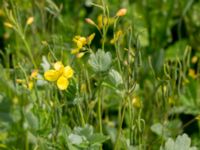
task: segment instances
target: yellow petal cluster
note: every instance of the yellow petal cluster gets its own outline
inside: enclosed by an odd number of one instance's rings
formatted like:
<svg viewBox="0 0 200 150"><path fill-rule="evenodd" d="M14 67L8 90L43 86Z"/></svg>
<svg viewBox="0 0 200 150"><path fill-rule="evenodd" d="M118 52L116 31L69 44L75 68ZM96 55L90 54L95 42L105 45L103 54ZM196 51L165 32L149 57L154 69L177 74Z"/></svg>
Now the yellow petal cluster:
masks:
<svg viewBox="0 0 200 150"><path fill-rule="evenodd" d="M32 71L30 76L28 76L27 80L23 79L16 79L16 83L21 85L25 88L30 89L28 90L32 90L34 86L35 80L37 80L38 72L38 70L36 69Z"/></svg>
<svg viewBox="0 0 200 150"><path fill-rule="evenodd" d="M136 97L133 97L132 101L132 105L136 108L141 108L142 104L141 105L141 101L139 97L135 96Z"/></svg>
<svg viewBox="0 0 200 150"><path fill-rule="evenodd" d="M78 35L73 38L73 42L75 43L77 47L71 50L71 54L74 54L78 57L76 58L81 58L85 53L80 51L82 50L81 49L86 45L90 45L95 36L95 33L92 34L87 37L80 36Z"/></svg>
<svg viewBox="0 0 200 150"><path fill-rule="evenodd" d="M123 32L120 30L119 30L115 33L114 34L114 38L109 42L112 44L113 44L117 41L118 41L121 36L122 36Z"/></svg>
<svg viewBox="0 0 200 150"><path fill-rule="evenodd" d="M106 25L110 25L114 23L115 19L113 18L108 17L104 16L104 18L102 14L100 14L97 18L98 27L101 29L102 27Z"/></svg>
<svg viewBox="0 0 200 150"><path fill-rule="evenodd" d="M26 22L27 25L31 25L34 21L34 17L29 17Z"/></svg>
<svg viewBox="0 0 200 150"><path fill-rule="evenodd" d="M64 68L64 64L63 66L62 62L58 61L59 62L54 63L53 67L55 68L53 69L51 69L45 72L44 75L45 79L51 82L55 82L56 80L57 86L60 90L64 90L68 88L69 83L68 79L73 77L74 72L72 68L69 66L65 66Z"/></svg>

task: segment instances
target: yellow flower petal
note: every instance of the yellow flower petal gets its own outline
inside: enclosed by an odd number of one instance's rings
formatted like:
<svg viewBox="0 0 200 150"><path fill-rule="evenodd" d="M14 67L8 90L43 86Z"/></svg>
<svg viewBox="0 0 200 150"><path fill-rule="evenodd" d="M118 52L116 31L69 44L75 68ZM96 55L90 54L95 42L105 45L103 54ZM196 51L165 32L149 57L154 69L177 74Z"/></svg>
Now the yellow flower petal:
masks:
<svg viewBox="0 0 200 150"><path fill-rule="evenodd" d="M49 70L45 72L44 75L45 79L49 81L56 81L58 78L60 74L59 71L53 70Z"/></svg>
<svg viewBox="0 0 200 150"><path fill-rule="evenodd" d="M8 22L4 22L4 26L5 26L9 28L13 28L13 25L12 24Z"/></svg>
<svg viewBox="0 0 200 150"><path fill-rule="evenodd" d="M27 20L26 24L29 25L31 25L33 23L34 19L34 17L29 17Z"/></svg>
<svg viewBox="0 0 200 150"><path fill-rule="evenodd" d="M82 52L75 55L77 56L75 57L79 58L83 57L85 54L86 53Z"/></svg>
<svg viewBox="0 0 200 150"><path fill-rule="evenodd" d="M77 54L79 52L79 48L76 48L71 50L71 54Z"/></svg>
<svg viewBox="0 0 200 150"><path fill-rule="evenodd" d="M60 90L64 90L67 89L67 88L69 84L69 82L66 77L62 76L58 78L60 79L57 80L57 85Z"/></svg>
<svg viewBox="0 0 200 150"><path fill-rule="evenodd" d="M67 79L72 77L74 73L73 69L69 66L66 66L64 69L63 76L67 78Z"/></svg>
<svg viewBox="0 0 200 150"><path fill-rule="evenodd" d="M76 42L78 49L81 49L83 47L83 43L80 41L78 41Z"/></svg>
<svg viewBox="0 0 200 150"><path fill-rule="evenodd" d="M95 33L91 34L87 39L88 46L89 45L90 45L95 36Z"/></svg>
<svg viewBox="0 0 200 150"><path fill-rule="evenodd" d="M54 66L55 70L59 70L59 71L64 69L64 64L63 66L62 62L58 61L59 62L54 63Z"/></svg>

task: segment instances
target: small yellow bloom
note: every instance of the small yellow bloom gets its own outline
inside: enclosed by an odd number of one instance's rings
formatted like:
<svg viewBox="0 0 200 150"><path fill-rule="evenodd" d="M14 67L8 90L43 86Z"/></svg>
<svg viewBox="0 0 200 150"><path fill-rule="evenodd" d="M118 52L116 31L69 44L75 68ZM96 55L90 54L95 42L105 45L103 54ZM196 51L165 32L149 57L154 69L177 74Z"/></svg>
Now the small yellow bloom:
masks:
<svg viewBox="0 0 200 150"><path fill-rule="evenodd" d="M132 101L132 105L136 108L141 108L142 104L141 103L141 99L140 101L139 97L133 97Z"/></svg>
<svg viewBox="0 0 200 150"><path fill-rule="evenodd" d="M75 54L77 58L82 58L80 57L84 56L85 53L82 51L80 50L86 45L90 45L95 36L95 33L92 34L87 37L88 38L81 36L76 36L73 38L73 42L75 42L77 46L77 47L72 49L71 52L71 54Z"/></svg>
<svg viewBox="0 0 200 150"><path fill-rule="evenodd" d="M32 90L32 89L34 85L33 81L29 81L28 85L28 89L31 90Z"/></svg>
<svg viewBox="0 0 200 150"><path fill-rule="evenodd" d="M195 117L196 120L200 120L200 114Z"/></svg>
<svg viewBox="0 0 200 150"><path fill-rule="evenodd" d="M13 25L12 24L8 22L4 22L4 26L9 28L13 28Z"/></svg>
<svg viewBox="0 0 200 150"><path fill-rule="evenodd" d="M192 60L193 65L194 64L198 61L198 57L197 56L193 56L191 62Z"/></svg>
<svg viewBox="0 0 200 150"><path fill-rule="evenodd" d="M36 79L38 74L38 70L36 69L32 71L30 78L32 79Z"/></svg>
<svg viewBox="0 0 200 150"><path fill-rule="evenodd" d="M4 16L4 12L1 8L0 11L0 16Z"/></svg>
<svg viewBox="0 0 200 150"><path fill-rule="evenodd" d="M16 79L16 83L21 84L25 83L26 81L22 79Z"/></svg>
<svg viewBox="0 0 200 150"><path fill-rule="evenodd" d="M34 19L34 17L29 17L26 22L27 25L31 25L33 23Z"/></svg>
<svg viewBox="0 0 200 150"><path fill-rule="evenodd" d="M95 33L92 34L87 37L87 44L90 45L95 36Z"/></svg>
<svg viewBox="0 0 200 150"><path fill-rule="evenodd" d="M54 63L54 69L49 70L44 73L44 75L45 79L52 82L57 81L57 86L60 90L64 90L68 88L69 83L68 79L71 78L72 78L74 72L72 68L69 66L63 67L65 66L61 63L63 62L58 62Z"/></svg>
<svg viewBox="0 0 200 150"><path fill-rule="evenodd" d="M110 25L114 23L115 19L113 18L111 18L104 16L104 18L102 14L97 17L97 22L98 26L100 29L104 26Z"/></svg>
<svg viewBox="0 0 200 150"><path fill-rule="evenodd" d="M170 105L175 105L175 101L174 97L170 96L168 99L169 106Z"/></svg>
<svg viewBox="0 0 200 150"><path fill-rule="evenodd" d="M80 49L79 48L75 48L71 50L71 54L75 54L79 53Z"/></svg>
<svg viewBox="0 0 200 150"><path fill-rule="evenodd" d="M85 54L84 52L79 52L81 53L76 54L77 59L78 58L82 58Z"/></svg>
<svg viewBox="0 0 200 150"><path fill-rule="evenodd" d="M195 79L197 75L196 74L194 69L189 69L188 75L194 79Z"/></svg>
<svg viewBox="0 0 200 150"><path fill-rule="evenodd" d="M73 41L78 45L76 46L80 49L85 45L87 44L87 39L85 37L79 36L75 36L73 39Z"/></svg>
<svg viewBox="0 0 200 150"><path fill-rule="evenodd" d="M112 44L113 44L117 41L118 41L121 36L122 36L123 32L120 30L118 31L114 34L114 38L109 42Z"/></svg>
<svg viewBox="0 0 200 150"><path fill-rule="evenodd" d="M127 9L123 8L119 10L116 14L116 16L120 17L125 15L127 11Z"/></svg>

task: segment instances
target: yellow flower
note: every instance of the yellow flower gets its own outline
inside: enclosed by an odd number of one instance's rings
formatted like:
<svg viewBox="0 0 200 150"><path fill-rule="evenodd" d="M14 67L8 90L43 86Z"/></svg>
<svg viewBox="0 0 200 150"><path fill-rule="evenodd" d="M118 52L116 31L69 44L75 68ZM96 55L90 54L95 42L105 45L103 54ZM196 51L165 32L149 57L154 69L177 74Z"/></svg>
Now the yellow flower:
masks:
<svg viewBox="0 0 200 150"><path fill-rule="evenodd" d="M142 104L141 105L141 101L139 97L133 97L132 101L132 105L136 108L141 108Z"/></svg>
<svg viewBox="0 0 200 150"><path fill-rule="evenodd" d="M109 42L112 44L113 44L117 41L119 40L119 39L122 35L123 34L121 30L119 30L115 33L114 34L114 38Z"/></svg>
<svg viewBox="0 0 200 150"><path fill-rule="evenodd" d="M38 70L36 69L34 70L33 70L30 76L30 79L36 79L38 74Z"/></svg>
<svg viewBox="0 0 200 150"><path fill-rule="evenodd" d="M194 69L189 69L188 75L194 79L195 79L197 75L196 74Z"/></svg>
<svg viewBox="0 0 200 150"><path fill-rule="evenodd" d="M29 17L26 22L27 25L31 25L34 21L34 17Z"/></svg>
<svg viewBox="0 0 200 150"><path fill-rule="evenodd" d="M44 73L44 75L45 79L49 81L54 82L56 81L57 83L57 85L60 90L64 90L68 88L69 83L68 79L71 78L72 78L74 72L72 68L69 66L64 67L64 66L61 61L57 62L53 65L54 67L54 69L49 70Z"/></svg>
<svg viewBox="0 0 200 150"><path fill-rule="evenodd" d="M85 45L87 44L87 39L85 37L79 36L75 36L73 39L73 41L78 45L76 46L80 49Z"/></svg>
<svg viewBox="0 0 200 150"><path fill-rule="evenodd" d="M85 54L83 50L82 52L81 49L86 45L90 45L95 36L95 33L92 34L87 37L79 36L79 35L74 37L73 40L73 42L75 42L77 46L77 47L72 49L71 52L71 54L75 54L77 58L81 58Z"/></svg>
<svg viewBox="0 0 200 150"><path fill-rule="evenodd" d="M4 26L9 28L13 28L13 25L12 24L8 22L4 22Z"/></svg>
<svg viewBox="0 0 200 150"><path fill-rule="evenodd" d="M107 25L105 26L113 24L115 20L113 19L115 18L111 18L104 16L104 18L102 14L98 16L97 19L98 26L100 29L104 26Z"/></svg>
<svg viewBox="0 0 200 150"><path fill-rule="evenodd" d="M193 64L197 63L198 59L198 57L197 56L193 56L191 61L192 61Z"/></svg>
<svg viewBox="0 0 200 150"><path fill-rule="evenodd" d="M95 33L92 34L87 37L87 44L90 45L95 36Z"/></svg>

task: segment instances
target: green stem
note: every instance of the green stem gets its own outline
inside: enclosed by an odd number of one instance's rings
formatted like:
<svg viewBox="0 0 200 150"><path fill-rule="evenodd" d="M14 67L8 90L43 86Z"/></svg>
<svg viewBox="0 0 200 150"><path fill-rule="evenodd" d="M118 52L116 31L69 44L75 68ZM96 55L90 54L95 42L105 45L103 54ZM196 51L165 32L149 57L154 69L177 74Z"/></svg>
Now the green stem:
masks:
<svg viewBox="0 0 200 150"><path fill-rule="evenodd" d="M25 137L26 135L25 140L25 150L29 150L29 146L28 137L28 132L26 131L25 135L26 133Z"/></svg>
<svg viewBox="0 0 200 150"><path fill-rule="evenodd" d="M100 94L101 92L99 88L98 99L98 111L99 125L99 129L101 134L102 132L102 120L101 107L101 100L100 96L102 96Z"/></svg>
<svg viewBox="0 0 200 150"><path fill-rule="evenodd" d="M122 105L120 109L119 107L119 113L120 111L119 116L120 114L119 121L119 125L117 135L116 141L114 146L114 150L118 150L118 145L121 133L122 127L123 122L125 114L126 106L123 107ZM121 108L123 108L122 113L121 115Z"/></svg>
<svg viewBox="0 0 200 150"><path fill-rule="evenodd" d="M34 59L32 54L31 51L31 50L27 42L28 41L26 41L24 36L21 36L22 39L24 43L26 48L27 48L29 56L35 68L37 68L37 66Z"/></svg>
<svg viewBox="0 0 200 150"><path fill-rule="evenodd" d="M82 126L85 126L85 121L83 116L83 112L81 107L79 103L78 105L78 109L81 117L81 122Z"/></svg>

